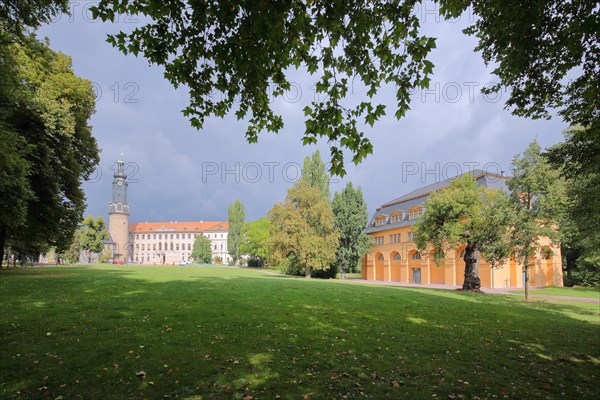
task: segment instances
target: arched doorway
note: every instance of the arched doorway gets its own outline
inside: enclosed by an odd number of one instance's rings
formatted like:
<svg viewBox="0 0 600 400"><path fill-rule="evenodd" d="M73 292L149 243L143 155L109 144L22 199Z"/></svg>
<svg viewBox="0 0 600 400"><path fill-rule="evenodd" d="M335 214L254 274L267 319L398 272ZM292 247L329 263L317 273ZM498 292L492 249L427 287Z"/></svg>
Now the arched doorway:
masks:
<svg viewBox="0 0 600 400"><path fill-rule="evenodd" d="M446 267L445 263L445 259L443 251L432 250L428 255L429 259L430 273L430 283L435 284L445 284L445 271Z"/></svg>
<svg viewBox="0 0 600 400"><path fill-rule="evenodd" d="M419 284L423 282L422 270L421 255L417 250L413 249L414 250L409 251L408 255L409 273L409 282Z"/></svg>
<svg viewBox="0 0 600 400"><path fill-rule="evenodd" d="M390 254L391 276L391 280L394 281L398 281L398 282L402 281L402 265L401 254L397 251L392 251Z"/></svg>
<svg viewBox="0 0 600 400"><path fill-rule="evenodd" d="M385 272L386 264L384 255L380 252L379 252L375 254L375 280L379 280L383 281L385 276Z"/></svg>

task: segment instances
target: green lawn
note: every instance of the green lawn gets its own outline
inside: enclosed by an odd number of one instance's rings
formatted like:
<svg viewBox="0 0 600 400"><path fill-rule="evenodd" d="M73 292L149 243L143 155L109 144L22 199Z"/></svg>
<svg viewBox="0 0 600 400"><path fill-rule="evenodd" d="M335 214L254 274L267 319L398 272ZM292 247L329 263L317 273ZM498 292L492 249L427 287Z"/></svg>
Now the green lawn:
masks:
<svg viewBox="0 0 600 400"><path fill-rule="evenodd" d="M428 399L557 398L597 399L600 395L600 313L591 304L524 302L520 297L344 283L334 281L288 278L245 269L210 267L116 266L48 267L0 272L0 398L99 399L229 399L281 399L384 398Z"/></svg>
<svg viewBox="0 0 600 400"><path fill-rule="evenodd" d="M530 293L537 296L566 296L570 297L591 298L600 299L600 288L585 288L577 287L579 288L559 287L545 287L547 288L535 289L531 290ZM525 292L522 290L511 291L517 293L523 293Z"/></svg>

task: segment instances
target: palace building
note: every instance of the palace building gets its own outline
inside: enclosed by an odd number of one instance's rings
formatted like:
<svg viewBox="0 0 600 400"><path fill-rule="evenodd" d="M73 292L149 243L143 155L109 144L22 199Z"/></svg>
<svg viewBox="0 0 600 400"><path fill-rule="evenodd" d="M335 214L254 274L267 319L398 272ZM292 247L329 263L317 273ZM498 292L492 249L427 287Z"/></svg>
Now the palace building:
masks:
<svg viewBox="0 0 600 400"><path fill-rule="evenodd" d="M362 277L367 280L392 281L421 284L439 284L453 286L461 286L464 280L465 263L463 259L464 246L453 249L442 255L438 255L433 252L419 252L413 238L412 226L425 211L424 204L428 196L434 191L445 188L449 183L449 179L420 188L386 203L379 207L368 224L365 232L373 237L375 243L362 259ZM560 248L554 245L545 237L541 242L543 250L538 254L530 265L530 286L563 286L562 265ZM483 257L479 262L478 273L483 288L524 287L524 270L521 264L512 259L499 266L492 267ZM478 185L508 191L506 181L510 178L478 170L470 171Z"/></svg>
<svg viewBox="0 0 600 400"><path fill-rule="evenodd" d="M230 262L231 258L227 249L228 221L170 222L147 222L129 223L130 208L127 198L128 185L125 165L122 154L116 165L112 185L112 200L109 204L109 222L108 227L110 238L107 242L112 247L114 262L120 262L142 264L166 264L170 265L190 262L194 241L198 235L203 235L209 239L212 253L213 261Z"/></svg>

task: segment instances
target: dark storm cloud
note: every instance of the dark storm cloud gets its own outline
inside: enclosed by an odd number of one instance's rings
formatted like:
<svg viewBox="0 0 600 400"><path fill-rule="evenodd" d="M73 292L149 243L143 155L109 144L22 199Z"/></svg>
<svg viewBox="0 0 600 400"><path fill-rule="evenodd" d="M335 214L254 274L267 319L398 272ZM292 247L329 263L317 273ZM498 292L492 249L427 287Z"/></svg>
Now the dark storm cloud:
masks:
<svg viewBox="0 0 600 400"><path fill-rule="evenodd" d="M89 214L106 216L111 194L112 165L123 152L133 179L128 188L133 221L151 221L214 220L227 219L227 205L238 198L245 204L247 220L263 217L274 203L283 199L287 190L295 180L304 157L319 148L324 158L329 158L326 145L303 147L301 141L304 125L303 107L315 98L313 85L316 79L303 72L291 72L294 90L272 104L283 115L286 126L278 135L264 133L257 144L247 144L244 138L246 124L233 117L209 119L201 132L194 130L180 112L189 101L185 89L176 90L163 78L161 68L148 66L146 59L123 55L104 41L106 33L133 29L136 20L121 18L117 26L93 21L87 10L94 2L72 2L73 14L42 28L39 35L50 37L52 48L72 56L75 73L92 81L98 96L97 111L91 121L102 153L98 172L92 181L85 184ZM460 33L473 17L468 13L453 23L436 19L433 4L419 11L427 33L439 38L431 59L436 66L430 90L414 92L411 109L400 122L388 116L371 128L365 128L374 145L374 154L357 167L347 158L347 175L344 179L334 178L331 191L340 190L348 180L362 187L371 214L382 203L423 185L475 167L501 168L508 171L512 157L536 137L544 148L560 141L565 127L559 120L535 121L514 117L503 108L507 93L498 98L487 98L480 93L481 86L494 82L490 67L486 68L480 56L472 51L477 42ZM388 114L393 114L394 94L392 88L385 88L378 99L388 104ZM364 98L359 86L350 101L359 101Z"/></svg>

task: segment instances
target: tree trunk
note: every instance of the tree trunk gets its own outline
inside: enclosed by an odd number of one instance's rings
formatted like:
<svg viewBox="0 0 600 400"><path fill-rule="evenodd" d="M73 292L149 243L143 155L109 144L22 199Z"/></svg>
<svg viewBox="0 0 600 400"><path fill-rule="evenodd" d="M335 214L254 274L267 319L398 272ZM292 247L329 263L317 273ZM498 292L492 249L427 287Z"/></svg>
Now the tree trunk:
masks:
<svg viewBox="0 0 600 400"><path fill-rule="evenodd" d="M525 273L525 282L524 286L525 290L525 299L528 300L529 298L529 258L528 253L524 261Z"/></svg>
<svg viewBox="0 0 600 400"><path fill-rule="evenodd" d="M481 284L480 279L477 275L476 271L478 266L479 260L479 251L476 245L468 243L466 248L464 257L465 265L464 283L463 284L462 290L476 291L480 291Z"/></svg>
<svg viewBox="0 0 600 400"><path fill-rule="evenodd" d="M1 268L3 263L4 257L4 250L6 238L6 230L4 227L0 227L0 268ZM8 267L8 259L7 261L7 269Z"/></svg>
<svg viewBox="0 0 600 400"><path fill-rule="evenodd" d="M341 275L341 279L344 280L346 279L346 269L344 265L341 265L340 267Z"/></svg>
<svg viewBox="0 0 600 400"><path fill-rule="evenodd" d="M305 278L311 278L311 268L309 267L305 267Z"/></svg>

